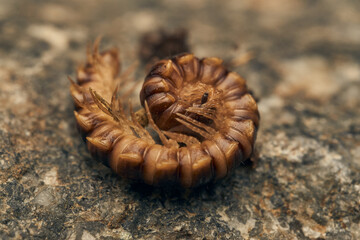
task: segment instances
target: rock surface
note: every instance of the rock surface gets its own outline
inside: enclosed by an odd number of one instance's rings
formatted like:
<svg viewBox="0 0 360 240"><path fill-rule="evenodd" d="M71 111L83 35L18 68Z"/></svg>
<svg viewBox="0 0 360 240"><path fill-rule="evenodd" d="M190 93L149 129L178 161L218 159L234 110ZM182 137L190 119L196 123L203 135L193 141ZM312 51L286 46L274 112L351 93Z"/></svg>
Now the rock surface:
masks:
<svg viewBox="0 0 360 240"><path fill-rule="evenodd" d="M79 0L73 1L1 0L0 8L0 239L259 239L360 239L360 13L360 1L330 0L308 1L295 0L221 1L151 1ZM160 28L167 30L182 28L187 30L190 49L199 57L216 56L225 59L227 64L246 78L257 99L262 119L258 139L259 161L256 168L239 167L231 178L193 191L159 189L129 183L119 178L106 167L91 158L80 138L76 129L66 75L74 76L77 64L84 60L86 44L100 34L104 36L102 47L118 46L125 67L138 59L138 42L143 34ZM144 75L143 70L138 72L139 82Z"/></svg>

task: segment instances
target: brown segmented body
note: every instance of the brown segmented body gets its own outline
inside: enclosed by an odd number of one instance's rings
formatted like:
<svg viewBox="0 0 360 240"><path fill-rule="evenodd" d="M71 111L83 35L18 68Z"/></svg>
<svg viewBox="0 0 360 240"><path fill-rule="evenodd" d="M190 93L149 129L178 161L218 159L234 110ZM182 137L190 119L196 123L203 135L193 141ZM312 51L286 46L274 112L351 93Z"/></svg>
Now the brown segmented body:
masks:
<svg viewBox="0 0 360 240"><path fill-rule="evenodd" d="M119 76L119 62L117 50L109 50L99 54L97 50L98 43L96 43L93 52L88 52L87 63L77 70L77 83L72 82L70 90L76 106L75 115L80 130L92 155L102 160L120 175L127 178L141 180L150 185L176 184L187 188L200 185L227 176L239 163L251 157L259 123L259 115L254 98L248 93L245 80L235 73L227 71L219 58L205 58L200 60L191 54L183 54L167 60L162 60L155 65L145 79L140 95L141 104L144 108L134 113L130 110L131 118L126 117L117 89L124 76ZM157 144L144 127L148 124L159 134L162 144Z"/></svg>

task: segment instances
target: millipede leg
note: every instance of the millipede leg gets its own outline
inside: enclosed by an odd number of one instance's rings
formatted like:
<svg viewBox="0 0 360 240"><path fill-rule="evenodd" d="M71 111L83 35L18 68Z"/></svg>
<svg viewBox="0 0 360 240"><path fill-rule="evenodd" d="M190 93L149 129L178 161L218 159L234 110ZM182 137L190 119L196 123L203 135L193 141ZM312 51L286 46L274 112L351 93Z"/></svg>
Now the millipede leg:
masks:
<svg viewBox="0 0 360 240"><path fill-rule="evenodd" d="M178 143L171 139L167 139L163 132L160 130L153 120L148 106L147 101L144 102L146 112L150 126L156 131L159 136L161 141L164 145L164 146L169 147L178 147Z"/></svg>

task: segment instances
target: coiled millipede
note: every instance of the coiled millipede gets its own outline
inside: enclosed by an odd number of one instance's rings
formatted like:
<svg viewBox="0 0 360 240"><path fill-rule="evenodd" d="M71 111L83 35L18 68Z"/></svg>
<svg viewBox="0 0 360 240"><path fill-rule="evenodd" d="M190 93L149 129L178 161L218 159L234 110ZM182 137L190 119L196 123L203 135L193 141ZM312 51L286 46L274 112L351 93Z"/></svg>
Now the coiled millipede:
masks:
<svg viewBox="0 0 360 240"><path fill-rule="evenodd" d="M124 73L119 78L120 64L117 50L113 49L98 53L98 41L87 55L87 63L77 69L77 83L71 80L70 91L76 107L74 112L78 126L92 155L101 159L117 173L125 178L141 180L150 185L174 184L187 188L197 186L226 176L241 162L249 158L252 154L259 124L259 115L256 102L247 89L245 80L236 73L227 71L219 58L205 58L200 60L192 54L182 54L156 63L145 78L140 95L140 100L143 107L134 114L130 102L128 105L130 118L126 116L123 103L124 97L119 96L119 92L124 86ZM161 143L156 142L146 127L151 127L157 134Z"/></svg>

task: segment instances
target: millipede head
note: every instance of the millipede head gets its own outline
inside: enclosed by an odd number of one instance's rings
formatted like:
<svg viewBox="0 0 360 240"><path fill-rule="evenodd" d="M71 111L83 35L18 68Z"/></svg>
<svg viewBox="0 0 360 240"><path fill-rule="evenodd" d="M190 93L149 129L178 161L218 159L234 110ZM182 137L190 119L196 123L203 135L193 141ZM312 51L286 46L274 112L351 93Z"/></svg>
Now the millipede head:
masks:
<svg viewBox="0 0 360 240"><path fill-rule="evenodd" d="M183 120L179 121L177 114L182 114L196 121L215 129L219 129L222 121L228 113L229 109L224 106L225 92L230 90L226 87L219 87L228 76L231 83L225 80L225 85L230 85L231 89L241 88L242 89L240 94L237 90L234 94L242 95L246 90L240 77L236 78L222 65L222 60L218 58L205 58L200 60L192 54L182 54L170 59L162 60L155 64L145 79L140 95L140 99L142 104L147 101L152 114L153 119L160 129L175 132L183 132L200 137L206 137L198 131L194 131L195 127L191 128L189 124L194 125L193 123L184 123ZM196 128L202 128L197 125Z"/></svg>

